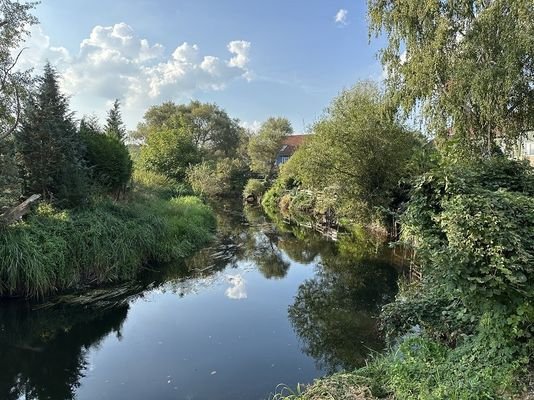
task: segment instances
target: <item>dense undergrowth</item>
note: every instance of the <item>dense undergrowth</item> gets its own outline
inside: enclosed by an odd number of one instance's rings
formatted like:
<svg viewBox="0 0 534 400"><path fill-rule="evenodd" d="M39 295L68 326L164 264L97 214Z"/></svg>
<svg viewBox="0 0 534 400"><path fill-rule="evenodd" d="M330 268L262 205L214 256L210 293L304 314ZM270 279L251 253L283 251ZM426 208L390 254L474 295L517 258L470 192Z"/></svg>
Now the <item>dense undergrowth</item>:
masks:
<svg viewBox="0 0 534 400"><path fill-rule="evenodd" d="M139 173L134 188L125 201L115 202L106 197L95 200L91 206L80 209L59 210L44 202L25 220L2 228L0 239L0 296L17 296L40 297L62 290L102 283L133 278L146 262L168 262L185 257L210 240L215 223L212 211L197 198L191 196L171 197L182 194L180 188L167 187L160 177Z"/></svg>
<svg viewBox="0 0 534 400"><path fill-rule="evenodd" d="M308 388L292 393L287 389L274 398L305 399L353 399L376 398L405 399L502 399L529 398L527 378L532 368L534 349L534 170L526 163L509 160L502 156L495 156L488 159L458 163L440 163L415 180L407 208L402 217L402 241L416 253L415 261L423 272L423 281L403 285L395 301L383 307L381 316L382 326L391 346L389 351L370 360L367 366L358 370L334 375L318 381Z"/></svg>

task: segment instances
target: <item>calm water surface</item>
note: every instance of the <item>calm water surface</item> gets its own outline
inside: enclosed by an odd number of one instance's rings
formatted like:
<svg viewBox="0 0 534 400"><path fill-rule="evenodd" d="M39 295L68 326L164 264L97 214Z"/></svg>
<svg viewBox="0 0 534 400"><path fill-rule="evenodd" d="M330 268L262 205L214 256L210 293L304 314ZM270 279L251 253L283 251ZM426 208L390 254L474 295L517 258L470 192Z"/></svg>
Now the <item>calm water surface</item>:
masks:
<svg viewBox="0 0 534 400"><path fill-rule="evenodd" d="M0 303L0 399L199 399L267 399L280 383L292 387L337 370L360 366L372 350L380 350L383 345L376 328L376 316L381 305L392 299L396 286L396 273L389 256L369 243L360 241L356 243L346 238L336 245L300 228L273 224L255 209L242 213L229 208L219 211L219 230L217 242L181 265L174 265L147 272L134 284L90 292L81 297L54 299L54 304Z"/></svg>

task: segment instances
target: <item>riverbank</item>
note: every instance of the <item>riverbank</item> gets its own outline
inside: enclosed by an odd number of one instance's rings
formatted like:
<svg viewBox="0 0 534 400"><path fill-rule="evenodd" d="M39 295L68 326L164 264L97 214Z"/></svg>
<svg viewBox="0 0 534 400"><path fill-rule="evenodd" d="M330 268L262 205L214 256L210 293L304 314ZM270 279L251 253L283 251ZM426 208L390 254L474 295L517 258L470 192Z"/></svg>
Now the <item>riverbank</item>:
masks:
<svg viewBox="0 0 534 400"><path fill-rule="evenodd" d="M324 378L295 393L288 389L278 393L274 399L370 399L374 398L407 399L532 399L533 334L534 308L532 301L532 263L534 251L534 214L533 171L527 164L499 157L472 163L439 165L415 180L410 200L402 217L402 243L412 247L417 253L414 260L422 272L420 281L410 283L399 281L400 290L394 302L383 306L380 317L383 331L389 343L389 350L370 359L365 367Z"/></svg>
<svg viewBox="0 0 534 400"><path fill-rule="evenodd" d="M43 202L26 220L5 227L0 238L0 297L22 296L27 297L42 297L62 291L112 282L132 279L146 263L158 263L175 261L186 257L210 241L215 225L215 220L211 209L195 196L177 196L149 180L136 180L133 190L121 201L113 201L106 197L95 199L91 205L82 209L61 210Z"/></svg>

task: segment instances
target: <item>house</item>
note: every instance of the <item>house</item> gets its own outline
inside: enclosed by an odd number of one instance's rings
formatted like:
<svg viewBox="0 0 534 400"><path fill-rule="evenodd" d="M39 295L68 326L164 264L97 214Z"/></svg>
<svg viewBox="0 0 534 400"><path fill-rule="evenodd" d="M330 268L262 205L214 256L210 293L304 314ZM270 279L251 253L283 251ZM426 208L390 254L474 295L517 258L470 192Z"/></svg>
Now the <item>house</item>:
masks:
<svg viewBox="0 0 534 400"><path fill-rule="evenodd" d="M304 134L297 135L291 135L286 137L282 143L282 145L277 155L275 162L276 166L280 166L289 160L289 159L293 154L303 143L305 138L310 135Z"/></svg>

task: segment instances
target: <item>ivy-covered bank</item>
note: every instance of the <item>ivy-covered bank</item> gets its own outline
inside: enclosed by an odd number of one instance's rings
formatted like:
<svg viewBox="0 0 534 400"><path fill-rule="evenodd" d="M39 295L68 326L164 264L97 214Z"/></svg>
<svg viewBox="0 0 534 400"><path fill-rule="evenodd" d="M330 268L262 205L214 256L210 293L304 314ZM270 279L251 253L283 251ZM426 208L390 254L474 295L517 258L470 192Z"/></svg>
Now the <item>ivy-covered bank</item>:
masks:
<svg viewBox="0 0 534 400"><path fill-rule="evenodd" d="M147 173L137 173L135 188L124 200L117 202L104 197L83 208L63 210L55 208L47 203L41 204L27 219L1 228L0 241L0 296L18 296L39 297L70 289L116 281L132 279L146 263L170 262L186 257L211 240L216 222L211 209L198 198L191 196L180 196L164 178Z"/></svg>
<svg viewBox="0 0 534 400"><path fill-rule="evenodd" d="M528 164L497 156L486 160L451 164L441 163L416 180L407 208L402 218L402 241L416 252L416 261L424 273L422 281L401 284L398 298L382 310L381 318L383 330L391 345L387 353L373 357L366 367L352 372L345 372L318 381L301 393L289 394L287 390L276 398L327 399L393 398L398 399L509 399L532 395L532 387L528 387L532 374L534 346L534 171Z"/></svg>

